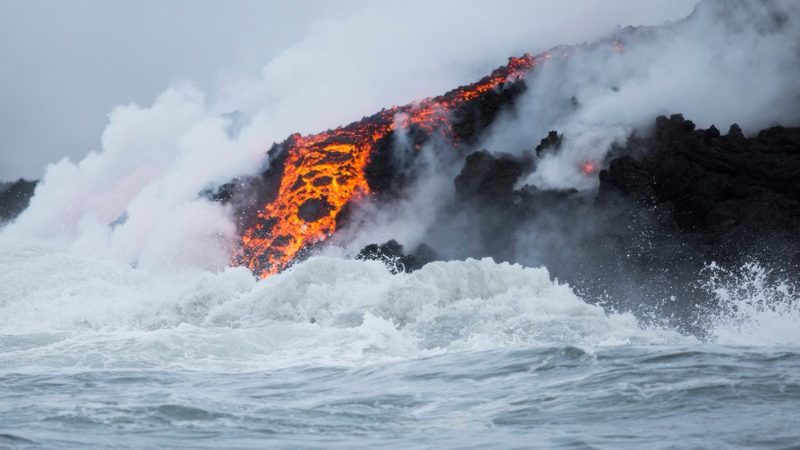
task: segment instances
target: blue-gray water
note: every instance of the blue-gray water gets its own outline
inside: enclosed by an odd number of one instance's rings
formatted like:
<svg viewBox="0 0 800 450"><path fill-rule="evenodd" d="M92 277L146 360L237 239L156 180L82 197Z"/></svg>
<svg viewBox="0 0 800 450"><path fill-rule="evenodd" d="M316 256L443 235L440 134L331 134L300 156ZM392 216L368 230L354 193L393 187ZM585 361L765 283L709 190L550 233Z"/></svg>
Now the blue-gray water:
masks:
<svg viewBox="0 0 800 450"><path fill-rule="evenodd" d="M730 304L729 313L708 319L706 340L701 341L668 328L644 325L630 315L609 313L580 299L567 287L551 281L546 271L484 261L435 263L414 274L390 275L380 264L316 257L279 276L257 282L245 271L156 273L43 248L6 246L0 253L0 448L481 448L800 448L800 314L786 286L767 286L756 269L737 286L715 286L720 298Z"/></svg>
<svg viewBox="0 0 800 450"><path fill-rule="evenodd" d="M456 448L790 448L800 445L800 352L776 349L768 350L711 346L699 348L629 346L590 352L570 346L462 353L352 368L309 366L243 373L161 370L104 370L57 373L3 373L0 445L86 448L91 446L217 448L221 447Z"/></svg>

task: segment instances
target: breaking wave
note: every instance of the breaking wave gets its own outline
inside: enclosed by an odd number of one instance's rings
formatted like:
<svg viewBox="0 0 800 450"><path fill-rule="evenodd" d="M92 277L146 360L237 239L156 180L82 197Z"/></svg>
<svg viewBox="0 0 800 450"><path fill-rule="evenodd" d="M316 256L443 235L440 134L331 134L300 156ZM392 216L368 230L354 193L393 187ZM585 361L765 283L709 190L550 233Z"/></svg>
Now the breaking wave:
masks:
<svg viewBox="0 0 800 450"><path fill-rule="evenodd" d="M713 294L717 304L714 311L707 315L705 327L713 341L723 344L747 346L769 345L774 346L793 346L800 342L800 290L797 285L780 274L768 269L756 262L748 262L736 270L726 270L712 263L706 270L703 286Z"/></svg>
<svg viewBox="0 0 800 450"><path fill-rule="evenodd" d="M0 320L8 341L17 340L14 351L0 356L3 365L25 365L25 361L82 367L220 367L245 370L308 364L351 364L428 356L446 352L484 350L521 346L597 346L685 342L689 339L671 330L641 327L633 315L609 313L578 298L567 285L552 281L546 269L496 263L489 259L432 263L411 274L391 275L381 263L316 256L268 280L258 281L244 268L230 268L222 272L182 271L171 273L152 273L123 264L77 256L40 247L5 247L0 254Z"/></svg>
<svg viewBox="0 0 800 450"><path fill-rule="evenodd" d="M381 263L328 257L314 257L274 277L259 282L245 268L230 268L218 273L195 269L156 273L115 262L84 257L39 246L5 245L0 253L0 322L7 345L0 362L4 367L53 366L82 368L163 367L241 371L277 368L308 364L348 365L431 356L451 352L488 350L505 348L577 346L591 352L592 348L625 345L705 346L698 340L667 328L641 324L632 314L608 312L577 297L567 285L551 280L548 270L494 262L489 259L432 263L411 274L391 275ZM764 270L753 264L743 276L717 272L708 281L723 306L705 317L711 343L738 345L790 345L800 340L796 325L800 316L795 292L786 284L772 284Z"/></svg>

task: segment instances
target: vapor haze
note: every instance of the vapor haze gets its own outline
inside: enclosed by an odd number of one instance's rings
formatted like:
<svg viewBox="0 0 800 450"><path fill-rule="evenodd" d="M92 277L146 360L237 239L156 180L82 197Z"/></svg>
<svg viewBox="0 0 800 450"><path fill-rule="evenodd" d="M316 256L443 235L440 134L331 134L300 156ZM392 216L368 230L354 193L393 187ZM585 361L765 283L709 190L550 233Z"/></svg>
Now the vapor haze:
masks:
<svg viewBox="0 0 800 450"><path fill-rule="evenodd" d="M584 51L562 63L545 66L529 79L529 89L521 103L516 118L498 122L495 132L483 143L488 149L515 152L532 147L550 130L557 130L565 135L562 152L544 158L527 182L543 188L589 188L596 185L596 177L586 177L580 172L583 161L601 163L612 143L624 141L631 132L650 125L656 115L681 113L704 129L715 124L724 134L733 123L738 123L747 134L772 125L794 125L800 118L800 80L797 76L800 58L800 4L793 1L745 1L739 2L709 1L701 4L690 19L676 24L637 32L612 35L607 43ZM613 52L610 39L616 37L624 47L623 51Z"/></svg>
<svg viewBox="0 0 800 450"><path fill-rule="evenodd" d="M291 25L310 24L291 45L284 45L276 56L266 60L261 72L235 71L253 63L204 70L187 62L183 71L200 71L199 82L169 82L185 72L171 68L163 76L164 84L172 84L149 108L131 104L113 109L98 147L64 151L73 157L50 165L28 209L4 231L5 238L42 240L90 255L106 257L145 267L158 268L173 260L217 268L224 264L229 254L226 245L234 231L228 210L196 197L198 190L233 177L255 172L272 142L283 140L290 132L312 132L346 123L384 107L439 93L484 75L511 55L539 51L558 44L579 43L606 35L620 25L658 23L686 15L694 1L639 2L630 0L600 1L540 2L507 1L503 5L451 2L368 5L352 4L327 14L324 7L318 16L302 15L309 5L299 5L283 14L299 14L303 20L281 24L291 36L298 36ZM33 149L2 154L30 170L47 160L57 159L50 150L69 140L49 126L80 119L86 111L78 100L66 111L44 115L37 121L25 120L37 126L23 135L50 139L43 153ZM218 23L199 13L207 23L230 27L237 40L215 40L209 50L239 54L262 35L245 33L271 10L257 9L240 29L236 20ZM161 44L161 39L153 38L143 51L135 39L125 42L142 52L133 73L151 73L163 61L184 57L179 48ZM204 36L205 30L168 8L155 10L155 16L178 29L188 28L193 36ZM125 56L124 46L115 47L113 35L121 33L131 40L124 27L102 39L87 40L102 49L111 46ZM191 61L205 58L203 39L192 42ZM31 67L41 70L54 55L42 53ZM31 104L44 101L32 86L27 92ZM114 79L119 75L96 59L92 63L105 68L107 78ZM67 66L78 75L95 66ZM222 12L203 4L199 8L212 16ZM39 3L41 18L56 12ZM76 28L84 27L79 16L67 21ZM247 3L231 7L241 15L247 11ZM207 77L217 80L214 88L204 88ZM3 144L3 148L24 146L21 141ZM80 51L90 55L93 45L82 45ZM223 29L216 29L214 35L227 35ZM55 79L43 84L61 86ZM92 150L84 159L74 156ZM17 27L18 38L28 36Z"/></svg>
<svg viewBox="0 0 800 450"><path fill-rule="evenodd" d="M264 121L280 120L275 132L311 131L349 121L383 106L410 100L451 88L453 83L467 81L513 54L541 49L555 44L590 39L618 24L656 23L687 14L695 0L647 2L630 1L506 2L406 2L400 4L347 1L264 2L245 0L226 2L172 0L135 2L82 0L70 2L39 0L0 2L0 91L4 100L0 108L0 180L42 176L45 165L67 156L76 161L91 151L101 150L100 136L114 105L132 103L146 105L171 84L190 79L223 107L265 112ZM304 110L302 117L286 114L286 110Z"/></svg>

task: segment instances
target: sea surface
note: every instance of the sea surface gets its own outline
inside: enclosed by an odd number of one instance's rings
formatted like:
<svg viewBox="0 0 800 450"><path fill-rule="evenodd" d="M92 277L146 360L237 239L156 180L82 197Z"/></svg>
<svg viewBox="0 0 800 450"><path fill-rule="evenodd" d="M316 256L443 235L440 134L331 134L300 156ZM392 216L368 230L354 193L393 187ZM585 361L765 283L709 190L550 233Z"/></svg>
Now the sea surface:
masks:
<svg viewBox="0 0 800 450"><path fill-rule="evenodd" d="M180 269L153 272L42 246L0 245L0 448L582 448L800 448L800 313L792 290L782 283L768 285L757 269L735 286L715 285L725 313L707 317L703 339L584 302L567 286L553 281L545 269L495 263L490 260L433 263L412 274L391 275L382 264L316 256L268 280L256 281L245 269L231 268L220 272Z"/></svg>

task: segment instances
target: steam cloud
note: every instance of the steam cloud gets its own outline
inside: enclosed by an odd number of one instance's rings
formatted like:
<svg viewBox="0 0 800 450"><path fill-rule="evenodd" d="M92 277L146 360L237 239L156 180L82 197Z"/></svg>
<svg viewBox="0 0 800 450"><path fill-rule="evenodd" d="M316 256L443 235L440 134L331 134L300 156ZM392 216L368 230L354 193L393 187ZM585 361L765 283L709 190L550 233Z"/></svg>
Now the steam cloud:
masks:
<svg viewBox="0 0 800 450"><path fill-rule="evenodd" d="M796 2L779 0L738 2L710 1L700 3L688 20L634 33L617 33L625 48L621 54L607 51L607 46L591 50L560 65L544 67L533 79L516 119L501 123L483 145L489 149L511 152L530 147L553 128L564 134L563 151L545 158L527 181L542 188L589 188L595 185L597 179L584 177L579 168L583 161L602 161L612 143L624 141L632 131L643 132L657 115L682 113L703 129L715 124L723 132L736 122L747 132L755 132L767 126L796 124L800 118L800 78L796 75L800 62L800 6Z"/></svg>
<svg viewBox="0 0 800 450"><path fill-rule="evenodd" d="M656 115L682 113L701 127L717 126L724 132L736 122L748 133L773 125L795 126L800 120L800 79L796 70L800 65L800 4L786 0L730 2L712 0L699 3L688 18L659 26L617 30L606 34L598 44L579 47L574 56L538 67L526 77L528 88L514 110L494 123L491 130L475 148L514 154L532 150L551 129L564 134L560 152L544 154L537 162L536 170L521 182L544 189L593 191L598 185L597 176L585 176L581 168L586 161L600 166L614 145L623 143L633 133L646 134ZM432 203L446 203L453 190L452 181L460 167L433 167L426 158L427 175L403 200L378 214L370 209L365 213L367 225L352 231L351 253L369 242L381 242L394 238L411 248L421 243L436 216L431 212ZM569 252L571 237L553 230L558 217L551 217L544 230L531 223L521 241L529 243L545 241L557 242L561 252ZM516 261L539 262L537 245L528 245L518 251ZM454 237L451 246L470 248L469 231L474 224L467 217L459 227L466 231L461 239ZM439 184L432 179L437 173L444 179Z"/></svg>
<svg viewBox="0 0 800 450"><path fill-rule="evenodd" d="M482 76L511 54L536 53L558 44L572 44L613 36L616 24L655 24L685 16L694 2L643 2L619 0L612 2L510 2L501 8L455 2L409 6L389 5L368 8L347 19L316 24L310 35L267 64L258 78L241 77L208 96L187 84L170 87L149 108L131 105L115 108L102 138L102 149L78 162L64 160L49 166L29 208L0 234L0 239L43 242L86 255L108 258L155 270L185 265L216 269L226 266L235 232L230 209L197 197L200 190L260 169L266 149L292 132L308 133L343 124L384 107L439 93ZM650 122L657 113L682 111L701 125L740 123L747 130L798 117L798 80L793 69L798 63L798 4L787 1L702 4L689 20L644 32L629 41L623 54L590 51L563 64L547 66L532 76L518 114L503 119L481 145L492 150L514 152L531 147L552 128L566 134L564 152L542 161L528 182L539 186L591 188L593 181L577 173L575 164L586 159L601 160L610 145ZM363 230L363 240L375 241L384 238L418 239L437 206L430 198L449 195L454 168L439 168L432 160L428 180L414 188L405 202L377 216ZM784 26L774 26L776 13L787 21Z"/></svg>

